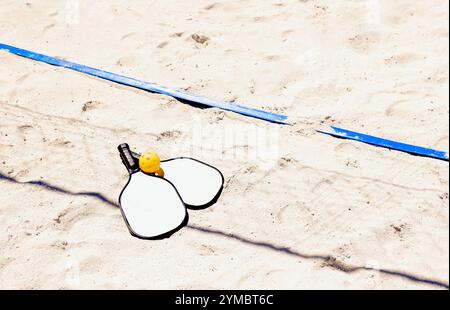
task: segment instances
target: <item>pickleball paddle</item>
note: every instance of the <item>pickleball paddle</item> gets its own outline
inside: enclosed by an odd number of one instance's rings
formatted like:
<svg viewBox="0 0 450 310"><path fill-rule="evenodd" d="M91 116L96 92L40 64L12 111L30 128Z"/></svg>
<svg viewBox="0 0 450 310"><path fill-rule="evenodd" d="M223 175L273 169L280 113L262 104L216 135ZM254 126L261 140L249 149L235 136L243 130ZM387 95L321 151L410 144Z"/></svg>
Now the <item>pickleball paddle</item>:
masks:
<svg viewBox="0 0 450 310"><path fill-rule="evenodd" d="M137 237L145 239L152 239L167 235L181 227L187 217L186 207L177 190L171 182L166 179L153 175L143 173L140 169L138 161L133 157L128 144L121 144L118 148L122 160L129 173L129 179L126 185L122 191L119 198L119 204L122 214L131 234Z"/></svg>
<svg viewBox="0 0 450 310"><path fill-rule="evenodd" d="M164 178L172 183L177 190L187 208L192 209L202 209L210 206L216 202L222 191L224 182L224 178L222 174L217 168L195 159L183 157L168 159L160 162L160 166L164 172ZM141 155L132 151L132 155L137 162Z"/></svg>

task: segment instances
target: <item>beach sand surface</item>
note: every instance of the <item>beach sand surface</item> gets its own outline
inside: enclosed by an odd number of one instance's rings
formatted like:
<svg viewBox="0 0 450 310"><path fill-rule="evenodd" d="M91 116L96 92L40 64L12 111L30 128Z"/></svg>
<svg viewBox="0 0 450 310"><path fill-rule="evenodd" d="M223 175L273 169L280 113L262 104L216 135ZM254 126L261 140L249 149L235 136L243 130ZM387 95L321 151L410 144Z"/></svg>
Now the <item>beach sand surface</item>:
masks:
<svg viewBox="0 0 450 310"><path fill-rule="evenodd" d="M446 289L449 282L449 162L420 157L318 134L315 130L331 125L427 147L449 151L449 63L448 0L417 1L319 1L198 0L194 1L56 0L43 1L3 0L0 7L0 42L217 99L289 115L292 126L282 126L212 108L203 110L162 95L149 93L0 52L0 289ZM128 176L116 148L125 141L137 152L155 150L164 159L182 156L194 157L221 169L226 181L220 201L205 210L189 211L189 224L166 239L152 242L131 237L116 203Z"/></svg>

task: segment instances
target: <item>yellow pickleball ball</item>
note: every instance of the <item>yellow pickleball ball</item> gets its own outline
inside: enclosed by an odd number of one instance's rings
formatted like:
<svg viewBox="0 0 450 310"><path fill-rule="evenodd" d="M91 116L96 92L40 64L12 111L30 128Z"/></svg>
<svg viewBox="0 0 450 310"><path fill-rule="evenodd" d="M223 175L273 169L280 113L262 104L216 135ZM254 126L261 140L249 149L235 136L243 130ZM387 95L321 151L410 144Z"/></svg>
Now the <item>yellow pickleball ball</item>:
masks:
<svg viewBox="0 0 450 310"><path fill-rule="evenodd" d="M160 169L160 158L156 153L150 152L146 152L141 155L139 159L139 166L142 171L146 173L155 173L159 171Z"/></svg>

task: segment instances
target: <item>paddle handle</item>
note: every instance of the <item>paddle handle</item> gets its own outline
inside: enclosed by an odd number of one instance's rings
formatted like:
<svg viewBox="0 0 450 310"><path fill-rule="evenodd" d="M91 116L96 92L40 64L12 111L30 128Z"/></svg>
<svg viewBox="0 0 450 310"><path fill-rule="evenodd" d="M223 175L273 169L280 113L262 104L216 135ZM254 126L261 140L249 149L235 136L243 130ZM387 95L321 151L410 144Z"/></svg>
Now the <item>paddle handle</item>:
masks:
<svg viewBox="0 0 450 310"><path fill-rule="evenodd" d="M123 163L129 171L130 173L134 172L139 169L139 164L135 159L133 156L128 144L124 143L118 146L119 153Z"/></svg>

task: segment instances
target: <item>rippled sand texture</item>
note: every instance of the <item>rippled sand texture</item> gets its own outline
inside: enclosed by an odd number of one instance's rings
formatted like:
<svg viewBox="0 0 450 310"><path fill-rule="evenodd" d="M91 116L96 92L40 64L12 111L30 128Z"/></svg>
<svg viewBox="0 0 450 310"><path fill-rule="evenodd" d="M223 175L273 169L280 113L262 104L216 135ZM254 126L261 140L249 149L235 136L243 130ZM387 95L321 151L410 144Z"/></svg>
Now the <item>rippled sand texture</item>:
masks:
<svg viewBox="0 0 450 310"><path fill-rule="evenodd" d="M144 92L0 52L0 228L0 288L149 289L197 288L282 289L322 288L393 289L449 288L449 163L315 134L314 129L332 124L366 133L449 151L448 2L443 0L423 1L261 1L257 0L135 1L31 1L3 0L0 9L0 42L204 95L290 115L294 126L281 126L214 109L200 109L160 95ZM128 177L115 148L126 141L137 151L155 150L164 158L191 156L214 165L224 173L226 185L219 202L204 211L190 211L189 225L162 241L141 241L130 236L115 202Z"/></svg>

